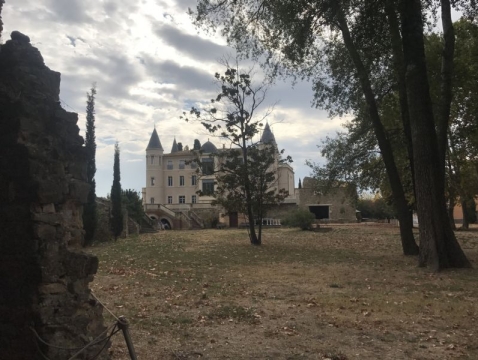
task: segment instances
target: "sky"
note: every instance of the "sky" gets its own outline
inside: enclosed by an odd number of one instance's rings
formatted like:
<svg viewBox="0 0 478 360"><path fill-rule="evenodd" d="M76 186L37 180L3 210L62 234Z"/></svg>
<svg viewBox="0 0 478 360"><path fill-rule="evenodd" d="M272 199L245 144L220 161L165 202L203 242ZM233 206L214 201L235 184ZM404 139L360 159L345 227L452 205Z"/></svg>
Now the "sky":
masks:
<svg viewBox="0 0 478 360"><path fill-rule="evenodd" d="M145 150L155 125L166 154L170 151L174 138L191 148L196 137L202 143L210 139L218 148L227 143L222 139L213 137L198 123L187 123L180 118L182 112L208 103L217 93L213 75L226 69L218 62L221 58L235 53L220 36L196 29L187 13L188 7L195 8L196 0L6 0L2 13L4 25L3 41L9 40L11 31L17 30L29 36L32 44L40 50L47 66L61 73L60 99L65 110L79 113L78 126L83 137L86 125L86 94L95 82L97 87L96 106L96 180L98 196L106 196L110 191L113 178L114 143L118 140L121 151L121 188L139 191L145 186ZM310 175L310 170L305 164L306 160L323 163L318 146L326 136L333 136L345 120L339 118L329 119L326 112L312 107L312 85L307 82L278 81L270 88L262 111L274 105L274 112L267 118L279 147L292 157L296 185L300 179ZM261 80L260 70L254 79Z"/></svg>

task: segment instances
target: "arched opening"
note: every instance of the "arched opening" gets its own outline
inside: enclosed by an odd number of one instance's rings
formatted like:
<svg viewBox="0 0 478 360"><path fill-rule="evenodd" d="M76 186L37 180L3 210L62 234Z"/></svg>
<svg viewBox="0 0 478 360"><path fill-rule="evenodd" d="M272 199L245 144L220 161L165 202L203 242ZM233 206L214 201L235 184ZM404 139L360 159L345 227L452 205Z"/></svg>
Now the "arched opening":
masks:
<svg viewBox="0 0 478 360"><path fill-rule="evenodd" d="M169 230L172 229L171 223L165 218L163 218L160 220L162 225L165 230Z"/></svg>

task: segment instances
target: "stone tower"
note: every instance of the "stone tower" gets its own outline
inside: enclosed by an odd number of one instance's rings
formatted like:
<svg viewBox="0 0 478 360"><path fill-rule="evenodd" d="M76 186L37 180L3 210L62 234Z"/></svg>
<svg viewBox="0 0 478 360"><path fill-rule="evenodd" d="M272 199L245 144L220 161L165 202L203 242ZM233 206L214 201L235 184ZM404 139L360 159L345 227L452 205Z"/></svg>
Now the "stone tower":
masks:
<svg viewBox="0 0 478 360"><path fill-rule="evenodd" d="M156 202L164 201L164 188L162 172L163 162L163 155L164 151L157 133L156 128L154 129L146 150L146 181L148 185L145 197L145 203L151 203L150 198L157 199Z"/></svg>

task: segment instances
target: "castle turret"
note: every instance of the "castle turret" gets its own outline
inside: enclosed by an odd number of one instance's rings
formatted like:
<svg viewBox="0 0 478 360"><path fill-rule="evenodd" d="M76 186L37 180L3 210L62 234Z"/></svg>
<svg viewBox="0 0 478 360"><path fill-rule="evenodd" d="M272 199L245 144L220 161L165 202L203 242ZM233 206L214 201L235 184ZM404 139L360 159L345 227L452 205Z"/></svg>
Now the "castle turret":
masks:
<svg viewBox="0 0 478 360"><path fill-rule="evenodd" d="M175 137L173 143L171 151L171 153L175 153L179 151L177 143Z"/></svg>
<svg viewBox="0 0 478 360"><path fill-rule="evenodd" d="M261 143L265 144L272 143L277 146L274 134L272 132L268 123L267 122L261 137Z"/></svg>
<svg viewBox="0 0 478 360"><path fill-rule="evenodd" d="M146 190L144 199L146 204L157 204L164 201L163 186L162 182L163 180L162 172L163 162L163 156L164 150L161 144L156 128L154 128L150 140L146 149Z"/></svg>

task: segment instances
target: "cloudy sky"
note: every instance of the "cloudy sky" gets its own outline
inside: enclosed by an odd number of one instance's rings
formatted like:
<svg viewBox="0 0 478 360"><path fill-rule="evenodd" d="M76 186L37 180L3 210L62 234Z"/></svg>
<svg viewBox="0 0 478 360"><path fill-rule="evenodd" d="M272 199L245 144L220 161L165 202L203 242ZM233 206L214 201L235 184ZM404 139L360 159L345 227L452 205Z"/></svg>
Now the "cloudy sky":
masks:
<svg viewBox="0 0 478 360"><path fill-rule="evenodd" d="M196 137L203 143L209 139L220 147L224 140L209 136L199 124L188 124L179 118L183 111L207 102L217 93L214 83L214 73L224 69L217 61L222 57L233 52L220 37L197 31L186 12L189 7L195 8L196 0L6 0L2 14L4 25L3 41L8 40L11 31L18 30L30 37L33 45L39 48L48 67L62 74L60 97L64 108L79 114L79 126L84 136L85 122L86 93L93 82L97 82L96 115L97 158L97 195L104 196L110 192L112 181L114 142L120 142L122 187L140 191L145 184L145 150L155 123L165 152L169 152L174 138L191 147ZM305 82L292 86L290 82L278 82L269 91L266 106L276 104L269 120L279 146L292 156L297 181L310 173L305 160L321 161L318 146L321 139L336 132L344 120L328 118L325 112L311 107L312 94L311 85Z"/></svg>

